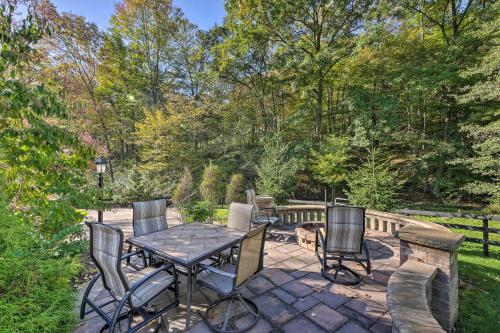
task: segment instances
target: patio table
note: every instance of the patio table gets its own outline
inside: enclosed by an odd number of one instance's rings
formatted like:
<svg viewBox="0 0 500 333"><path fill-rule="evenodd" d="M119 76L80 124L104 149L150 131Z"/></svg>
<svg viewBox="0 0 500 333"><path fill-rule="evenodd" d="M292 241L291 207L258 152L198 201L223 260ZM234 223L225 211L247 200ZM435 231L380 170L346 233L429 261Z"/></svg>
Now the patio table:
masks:
<svg viewBox="0 0 500 333"><path fill-rule="evenodd" d="M192 282L193 268L198 264L214 255L219 253L237 244L245 236L244 232L216 225L199 223L191 223L176 226L163 230L140 236L128 238L127 243L128 243L145 250L186 269L187 275L186 318L186 329L189 328L190 323L192 292Z"/></svg>

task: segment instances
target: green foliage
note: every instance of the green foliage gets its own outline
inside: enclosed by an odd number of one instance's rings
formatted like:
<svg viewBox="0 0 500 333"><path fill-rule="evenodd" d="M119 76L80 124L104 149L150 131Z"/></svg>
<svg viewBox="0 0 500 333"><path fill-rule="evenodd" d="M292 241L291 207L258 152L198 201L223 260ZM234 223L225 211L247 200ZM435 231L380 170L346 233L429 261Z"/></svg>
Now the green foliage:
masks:
<svg viewBox="0 0 500 333"><path fill-rule="evenodd" d="M400 183L395 172L389 170L387 163L378 161L378 154L377 150L371 150L368 157L360 167L349 174L347 182L349 187L347 193L350 203L355 205L364 206L373 209L385 211L390 210L395 204L395 196L397 191L400 187Z"/></svg>
<svg viewBox="0 0 500 333"><path fill-rule="evenodd" d="M79 272L78 257L61 256L62 250L52 241L48 242L38 236L32 225L12 214L5 205L3 198L0 202L0 311L0 333L37 333L70 332L73 328L77 318L74 312L75 293L71 285L71 281ZM66 235L58 235L62 239L66 239Z"/></svg>
<svg viewBox="0 0 500 333"><path fill-rule="evenodd" d="M284 142L280 134L276 134L264 144L264 150L256 168L257 176L256 186L259 194L264 195L269 195L273 197L276 203L282 203L286 201L293 192L296 185L295 177L300 167L298 160L294 157L290 156L290 145Z"/></svg>
<svg viewBox="0 0 500 333"><path fill-rule="evenodd" d="M233 174L226 188L226 204L230 204L231 202L246 203L245 188L245 180L243 174Z"/></svg>
<svg viewBox="0 0 500 333"><path fill-rule="evenodd" d="M313 176L319 181L333 187L341 185L346 180L348 173L349 164L351 157L349 141L347 137L339 137L331 135L326 138L324 143L320 145L319 149L311 151L312 159L311 171L313 172Z"/></svg>
<svg viewBox="0 0 500 333"><path fill-rule="evenodd" d="M221 203L221 199L223 198L225 186L223 180L223 176L219 167L210 162L205 168L200 186L200 192L203 199L207 204L213 207Z"/></svg>
<svg viewBox="0 0 500 333"><path fill-rule="evenodd" d="M199 201L192 205L188 205L181 208L182 213L186 218L188 223L197 222L209 222L213 220L215 216L215 212L213 206L208 203L204 201Z"/></svg>
<svg viewBox="0 0 500 333"><path fill-rule="evenodd" d="M132 202L137 201L145 201L165 197L173 185L167 182L163 182L158 178L143 172L138 167L133 167L120 174L117 174L113 183L106 183L111 187L112 193L112 199L115 204L128 205Z"/></svg>
<svg viewBox="0 0 500 333"><path fill-rule="evenodd" d="M61 127L61 118L66 117L66 110L57 97L42 84L27 83L22 76L24 67L28 64L29 57L33 54L33 46L47 29L31 15L17 26L12 14L13 8L1 7L2 17L0 21L1 48L0 61L0 102L1 108L0 129L0 176L3 181L0 186L10 205L32 221L39 231L48 236L59 232L82 220L83 214L75 206L83 208L92 206L94 195L87 187L84 175L88 168L88 162L93 156L93 152L81 142L77 136Z"/></svg>
<svg viewBox="0 0 500 333"><path fill-rule="evenodd" d="M193 176L192 176L191 172L188 167L185 167L184 172L175 189L173 194L173 198L174 202L178 205L185 204L190 205L193 199L193 194L195 193Z"/></svg>
<svg viewBox="0 0 500 333"><path fill-rule="evenodd" d="M458 159L451 163L467 165L470 170L482 178L466 185L464 189L471 193L481 195L486 195L490 204L488 209L494 213L500 212L500 120L496 120L491 123L484 126L471 125L463 127L463 131L466 132L473 143L474 156Z"/></svg>

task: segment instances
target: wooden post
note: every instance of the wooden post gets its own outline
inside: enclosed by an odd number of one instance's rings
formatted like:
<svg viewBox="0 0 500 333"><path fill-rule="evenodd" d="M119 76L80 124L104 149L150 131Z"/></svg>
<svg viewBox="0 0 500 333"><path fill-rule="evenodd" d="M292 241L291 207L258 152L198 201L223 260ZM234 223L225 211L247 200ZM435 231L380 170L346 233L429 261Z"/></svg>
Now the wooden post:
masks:
<svg viewBox="0 0 500 333"><path fill-rule="evenodd" d="M484 218L486 219L481 220L483 221L483 254L484 256L488 256L489 254L489 243L488 245L489 237L489 228L488 219Z"/></svg>

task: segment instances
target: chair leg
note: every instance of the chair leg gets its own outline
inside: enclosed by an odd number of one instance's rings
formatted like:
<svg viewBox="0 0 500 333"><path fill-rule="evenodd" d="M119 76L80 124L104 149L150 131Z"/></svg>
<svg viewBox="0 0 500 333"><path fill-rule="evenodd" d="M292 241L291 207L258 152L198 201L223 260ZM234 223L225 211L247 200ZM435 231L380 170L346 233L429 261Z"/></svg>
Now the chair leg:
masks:
<svg viewBox="0 0 500 333"><path fill-rule="evenodd" d="M372 274L371 273L371 263L369 249L367 245L366 241L363 242L363 246L367 259L367 263L366 270L368 275Z"/></svg>
<svg viewBox="0 0 500 333"><path fill-rule="evenodd" d="M202 317L206 324L210 327L212 331L220 333L236 333L245 332L253 328L258 322L260 313L255 303L237 293L235 293L232 297L228 298L223 298L218 300L207 307L207 309ZM231 309L235 301L241 302L246 309L254 318L250 323L243 327L236 328L231 324L230 319ZM229 301L226 311L224 315L224 320L222 323L214 324L210 322L209 317L209 312L216 307L220 305L224 301Z"/></svg>
<svg viewBox="0 0 500 333"><path fill-rule="evenodd" d="M226 310L225 316L222 328L222 331L225 331L229 320L229 316L231 312L231 310L233 299L231 298L229 302L228 306Z"/></svg>
<svg viewBox="0 0 500 333"><path fill-rule="evenodd" d="M127 297L124 297L118 304L115 310L115 312L112 318L111 324L109 325L109 329L108 333L114 333L116 325L120 319L120 313L127 299ZM128 315L127 313L127 317L128 319Z"/></svg>
<svg viewBox="0 0 500 333"><path fill-rule="evenodd" d="M96 274L89 283L86 289L82 298L82 302L80 308L80 319L83 319L85 316L85 312L88 296L92 288L96 282L99 278L100 277L100 273L98 274Z"/></svg>
<svg viewBox="0 0 500 333"><path fill-rule="evenodd" d="M127 249L127 254L130 254L132 251L132 244L129 244L128 251ZM131 260L129 256L126 261L127 266L131 265L130 264L130 262Z"/></svg>

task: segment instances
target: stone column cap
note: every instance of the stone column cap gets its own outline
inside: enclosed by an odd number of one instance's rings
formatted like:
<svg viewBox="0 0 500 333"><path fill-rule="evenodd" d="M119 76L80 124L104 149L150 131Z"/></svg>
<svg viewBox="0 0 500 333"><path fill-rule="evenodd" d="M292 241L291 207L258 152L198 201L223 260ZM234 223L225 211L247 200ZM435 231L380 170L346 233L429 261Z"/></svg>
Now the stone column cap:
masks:
<svg viewBox="0 0 500 333"><path fill-rule="evenodd" d="M407 225L399 230L398 235L400 239L407 242L430 247L450 252L456 252L465 239L465 236L448 230L444 230L440 228L428 228L417 225Z"/></svg>

